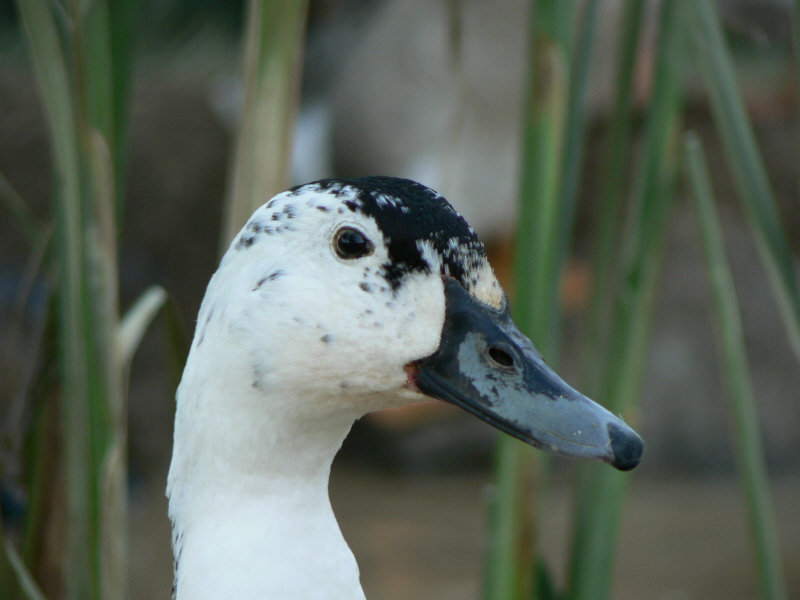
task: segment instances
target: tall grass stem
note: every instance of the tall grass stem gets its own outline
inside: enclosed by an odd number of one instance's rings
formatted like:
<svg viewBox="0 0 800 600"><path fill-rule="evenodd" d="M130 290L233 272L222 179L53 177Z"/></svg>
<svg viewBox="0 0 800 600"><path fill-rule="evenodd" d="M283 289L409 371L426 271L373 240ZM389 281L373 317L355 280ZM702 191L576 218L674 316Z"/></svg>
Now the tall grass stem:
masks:
<svg viewBox="0 0 800 600"><path fill-rule="evenodd" d="M699 222L703 249L707 265L719 338L719 350L732 411L736 452L744 494L746 498L759 578L762 600L783 600L787 597L782 572L778 539L773 511L764 450L759 427L759 421L746 353L739 309L733 281L725 254L724 242L719 219L716 213L713 192L701 144L697 136L689 132L684 141L685 161Z"/></svg>
<svg viewBox="0 0 800 600"><path fill-rule="evenodd" d="M126 597L127 501L127 414L119 338L117 250L117 208L121 197L118 132L124 128L125 116L115 109L125 105L124 93L128 74L127 39L112 39L126 29L117 18L120 3L100 0L88 3L70 0L63 6L40 0L18 0L17 4L37 75L50 131L54 186L53 197L57 250L53 253L58 266L58 341L61 382L61 409L66 495L66 551L64 563L65 596L66 600L122 600Z"/></svg>
<svg viewBox="0 0 800 600"><path fill-rule="evenodd" d="M602 183L601 205L595 243L593 276L594 280L587 324L587 333L583 359L584 381L588 393L592 395L599 393L601 361L597 358L603 355L603 347L608 341L611 304L615 287L615 272L613 268L619 259L619 241L626 186L627 158L630 150L633 115L633 97L635 68L645 0L629 0L624 7L621 39L618 54L618 69L615 90L615 100L610 130L610 138Z"/></svg>
<svg viewBox="0 0 800 600"><path fill-rule="evenodd" d="M25 236L28 243L31 247L36 247L41 235L44 233L44 227L38 220L22 198L13 186L4 175L0 172L0 202L4 203Z"/></svg>
<svg viewBox="0 0 800 600"><path fill-rule="evenodd" d="M226 202L221 251L224 252L232 239L254 211L273 196L289 187L291 180L291 159L295 120L299 99L303 46L308 0L250 0L247 4L247 26L244 44L244 97L241 120L239 124Z"/></svg>
<svg viewBox="0 0 800 600"><path fill-rule="evenodd" d="M652 97L646 120L643 144L621 263L621 275L616 289L608 347L596 357L604 363L597 371L604 374L599 400L614 413L628 413L637 403L646 352L650 320L662 249L674 187L677 146L676 134L680 106L685 39L683 0L666 0L662 5ZM617 528L629 476L598 465L587 464L578 466L579 478L569 580L569 599L574 600L601 600L607 597L612 580Z"/></svg>
<svg viewBox="0 0 800 600"><path fill-rule="evenodd" d="M698 59L708 89L717 126L736 187L747 212L749 224L752 228L761 260L764 265L784 321L791 346L800 361L800 291L793 261L777 210L777 206L757 144L754 132L738 87L732 58L725 42L718 12L714 0L698 0L693 3L694 10L693 27L694 54Z"/></svg>
<svg viewBox="0 0 800 600"><path fill-rule="evenodd" d="M14 547L5 537L1 527L0 529L0 581L3 585L0 591L0 600L47 600L41 591Z"/></svg>
<svg viewBox="0 0 800 600"><path fill-rule="evenodd" d="M559 205L563 183L560 178L566 153L564 145L568 115L569 75L573 24L577 3L572 1L537 0L531 3L527 90L523 118L523 135L517 233L514 261L514 315L522 330L551 361L555 360L557 331L561 249L569 244L558 238L568 229L559 222L565 216ZM484 600L530 600L537 589L534 585L537 547L537 501L546 482L546 460L532 449L516 440L504 437L499 442L496 471L497 487L490 511L490 534L484 590Z"/></svg>

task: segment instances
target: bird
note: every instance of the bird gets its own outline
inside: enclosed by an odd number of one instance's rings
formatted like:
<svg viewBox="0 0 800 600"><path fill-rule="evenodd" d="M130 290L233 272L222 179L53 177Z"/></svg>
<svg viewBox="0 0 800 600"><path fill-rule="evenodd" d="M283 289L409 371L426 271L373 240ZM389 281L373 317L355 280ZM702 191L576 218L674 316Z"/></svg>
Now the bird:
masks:
<svg viewBox="0 0 800 600"><path fill-rule="evenodd" d="M173 593L175 600L364 600L357 563L340 530L327 493L331 463L354 422L368 412L434 399L455 404L504 432L548 452L608 463L621 470L633 469L642 458L645 443L624 421L571 388L552 370L511 319L508 297L497 281L477 234L439 193L415 181L383 176L319 180L282 192L257 209L234 239L209 283L198 316L195 334L177 393L173 453L167 484L175 570Z"/></svg>

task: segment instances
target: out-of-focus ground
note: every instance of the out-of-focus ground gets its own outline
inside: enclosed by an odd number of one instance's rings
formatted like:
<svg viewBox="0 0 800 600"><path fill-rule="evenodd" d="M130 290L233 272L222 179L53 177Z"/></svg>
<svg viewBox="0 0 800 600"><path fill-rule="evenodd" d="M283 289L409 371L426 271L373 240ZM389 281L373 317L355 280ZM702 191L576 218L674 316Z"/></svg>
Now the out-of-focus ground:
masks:
<svg viewBox="0 0 800 600"><path fill-rule="evenodd" d="M505 12L482 0L464 1L464 73L454 75L448 53L445 3L410 0L341 3L360 9L346 15L332 11L328 29L319 9L309 34L303 122L313 144L330 143L331 156L315 156L297 176L301 181L329 174L379 173L412 176L442 190L471 220L489 246L498 272L507 274L516 174L512 164L517 140L521 66L519 2L504 2ZM633 416L649 447L642 466L635 472L623 519L613 599L742 600L757 597L746 518L736 479L728 410L720 383L705 271L691 205L679 197L670 224L639 413ZM369 600L478 598L486 533L486 499L491 493L491 449L497 433L463 413L437 406L370 418L357 426L333 472L331 500L359 563ZM216 265L229 148L236 112L238 60L236 42L211 28L174 44L145 49L137 64L131 107L129 174L120 256L121 300L124 309L150 284L160 283L175 297L191 333L204 288ZM698 131L706 143L739 299L774 492L790 598L800 598L800 367L789 349L777 309L739 206L706 103L694 82L685 125ZM169 598L172 565L164 488L170 453L174 403L164 365L168 361L158 323L145 339L133 366L130 385L131 559L132 600ZM727 21L759 41L755 52L744 53L742 83L791 247L800 252L800 183L797 99L781 2L766 2L751 20L742 9ZM0 169L38 216L46 220L50 186L47 138L34 83L19 46L12 43L0 63ZM586 277L608 130L609 50L603 38L614 31L604 26L599 48L577 230L564 296L565 340L560 369L565 379L580 388L579 340L589 282ZM12 219L0 217L0 420L6 417L14 388L34 354L36 318L23 319L21 347L10 343L8 312L29 255ZM558 461L555 484L542 505L542 545L558 578L564 576L571 499L568 466ZM31 311L42 310L43 289L35 285ZM18 483L18 475L8 469L1 475L11 488ZM640 87L646 91L648 59L644 54ZM722 2L728 8L752 3ZM2 446L3 467L10 464Z"/></svg>

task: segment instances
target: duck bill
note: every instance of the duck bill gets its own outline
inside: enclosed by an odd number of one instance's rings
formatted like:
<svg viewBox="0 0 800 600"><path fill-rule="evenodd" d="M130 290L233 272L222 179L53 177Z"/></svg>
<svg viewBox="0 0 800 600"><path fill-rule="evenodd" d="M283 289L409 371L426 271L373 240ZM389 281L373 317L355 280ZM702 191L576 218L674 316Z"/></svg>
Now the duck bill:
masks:
<svg viewBox="0 0 800 600"><path fill-rule="evenodd" d="M414 380L419 390L426 395L457 405L499 429L542 450L571 457L607 462L619 470L628 471L639 463L644 451L644 441L619 418L570 387L547 366L531 342L518 329L511 319L508 308L498 310L477 301L454 279L445 277L446 313L440 346L434 354L414 364Z"/></svg>

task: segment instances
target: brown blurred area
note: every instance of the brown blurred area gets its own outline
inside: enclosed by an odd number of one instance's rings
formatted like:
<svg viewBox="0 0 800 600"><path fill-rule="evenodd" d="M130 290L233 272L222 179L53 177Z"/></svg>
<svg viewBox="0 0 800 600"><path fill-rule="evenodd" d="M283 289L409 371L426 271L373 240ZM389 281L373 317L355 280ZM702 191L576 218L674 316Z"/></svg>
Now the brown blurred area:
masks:
<svg viewBox="0 0 800 600"><path fill-rule="evenodd" d="M757 598L754 565L743 501L736 481L729 412L720 382L708 288L692 206L683 197L673 206L637 425L649 445L645 460L635 473L623 519L613 598L671 600ZM427 9L410 0L312 2L303 106L323 158L297 172L313 177L375 173L427 177L454 193L447 197L472 220L485 242L500 279L509 280L514 218L487 214L487 206L512 215L516 168L506 164L517 143L506 135L518 124L514 80L521 59L492 62L493 39L465 43L467 82L477 81L471 101L481 110L450 113L438 106L465 93L456 83L444 80L438 93L425 91L436 72L413 78L415 58L406 56L387 83L372 80L363 57L381 58L373 44L388 27L418 23L427 35L443 33L441 2ZM335 465L330 488L335 511L360 564L365 591L370 600L478 598L486 533L486 503L492 491L492 450L497 433L452 407L434 403L371 416L358 423ZM236 103L238 62L236 36L208 26L164 47L145 48L138 60L132 95L127 195L120 244L121 301L123 310L152 283L162 284L177 301L190 333L206 284L217 265L221 216ZM696 90L691 94L685 123L704 137L715 182L732 269L736 282L774 494L790 597L800 598L800 367L789 349L776 306L730 180L706 101ZM147 334L135 360L129 385L132 600L169 597L172 565L164 489L170 457L174 407L161 322ZM800 185L797 95L787 55L788 39L780 2L769 3L778 16L751 15L752 2L726 2L729 23L757 48L743 60L743 87L793 252L800 252ZM47 133L31 71L20 48L7 40L0 62L0 170L42 221L47 221L50 185ZM599 179L608 132L608 98L599 90L593 100L574 248L563 281L564 342L560 368L565 379L580 388L579 341L591 284L589 234L598 218ZM0 220L0 416L7 415L17 384L34 354L46 290L38 282L22 316L11 308L30 253L14 221L4 212ZM569 463L557 460L553 487L545 495L541 528L542 544L558 578L565 574L571 504ZM430 154L415 155L428 138L412 136L415 123L425 128L442 120L440 147ZM506 17L498 16L494 35L504 35L522 2L510 2ZM3 484L19 494L12 458L4 453ZM450 66L440 55L448 47L432 43L433 65ZM497 165L480 156L502 146ZM464 3L466 15L480 15L475 0ZM409 95L380 100L374 87L391 96L405 89ZM477 171L480 183L458 177L465 171ZM400 103L407 107L394 123L388 118ZM490 91L507 80L512 87L495 96ZM511 53L523 40L511 40L500 50ZM512 64L511 73L496 74L497 64ZM21 326L21 345L8 333Z"/></svg>

